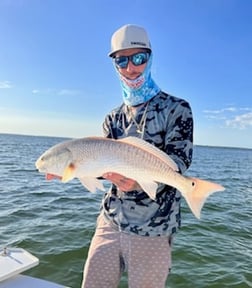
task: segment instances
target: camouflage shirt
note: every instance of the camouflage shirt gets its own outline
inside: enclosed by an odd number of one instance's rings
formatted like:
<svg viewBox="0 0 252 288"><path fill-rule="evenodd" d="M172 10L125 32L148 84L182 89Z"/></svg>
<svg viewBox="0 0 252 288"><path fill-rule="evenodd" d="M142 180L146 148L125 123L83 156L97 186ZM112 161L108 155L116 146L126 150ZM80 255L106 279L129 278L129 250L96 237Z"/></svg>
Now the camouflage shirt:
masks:
<svg viewBox="0 0 252 288"><path fill-rule="evenodd" d="M193 120L190 105L184 100L161 92L140 108L134 117L129 112L129 108L124 104L112 111L106 117L103 126L105 137L116 139L132 136L140 137L166 152L177 164L181 173L184 173L191 163L193 147ZM163 184L159 184L156 201L152 201L144 191L139 191L121 192L114 184L104 196L102 203L101 212L105 217L117 230L144 236L158 236L171 235L177 231L181 224L180 205L181 195L179 191L172 187ZM142 130L142 135L136 132L143 117Z"/></svg>

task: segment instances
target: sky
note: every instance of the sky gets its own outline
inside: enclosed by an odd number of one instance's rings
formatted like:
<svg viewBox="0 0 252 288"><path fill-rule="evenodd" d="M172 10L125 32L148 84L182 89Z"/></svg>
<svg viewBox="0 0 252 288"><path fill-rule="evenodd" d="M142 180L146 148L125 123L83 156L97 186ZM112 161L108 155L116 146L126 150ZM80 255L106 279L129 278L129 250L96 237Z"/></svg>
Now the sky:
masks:
<svg viewBox="0 0 252 288"><path fill-rule="evenodd" d="M58 136L75 138L89 136L102 135L102 123L106 114L122 103L121 88L111 60L107 55L110 49L110 40L114 31L125 24L136 24L144 27L148 32L153 51L152 77L163 91L184 99L190 103L194 118L194 144L202 145L252 148L252 0L132 0L128 1L110 0L0 0L0 133L9 133L48 136Z"/></svg>

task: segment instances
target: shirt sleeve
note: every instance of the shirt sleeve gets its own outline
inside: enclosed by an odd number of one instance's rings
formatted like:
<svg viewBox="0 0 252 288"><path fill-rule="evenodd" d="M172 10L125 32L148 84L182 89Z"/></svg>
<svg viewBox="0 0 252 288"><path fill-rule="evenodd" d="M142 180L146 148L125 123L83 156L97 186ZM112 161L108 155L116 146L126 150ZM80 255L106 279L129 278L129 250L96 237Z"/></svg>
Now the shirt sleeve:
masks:
<svg viewBox="0 0 252 288"><path fill-rule="evenodd" d="M120 113L121 107L117 107L117 108L113 110L108 114L106 116L102 125L102 128L104 137L109 138L116 139L118 138L119 130L123 128L118 129L120 128L116 126L118 126L116 123L121 121L118 118Z"/></svg>
<svg viewBox="0 0 252 288"><path fill-rule="evenodd" d="M181 173L184 173L189 167L192 161L193 147L193 120L192 111L189 103L184 100L179 101L174 109L172 109L168 118L167 128L165 136L165 152L175 161L178 166Z"/></svg>
<svg viewBox="0 0 252 288"><path fill-rule="evenodd" d="M102 125L102 128L104 137L109 138L113 138L113 130L111 125L111 121L109 115L107 115Z"/></svg>

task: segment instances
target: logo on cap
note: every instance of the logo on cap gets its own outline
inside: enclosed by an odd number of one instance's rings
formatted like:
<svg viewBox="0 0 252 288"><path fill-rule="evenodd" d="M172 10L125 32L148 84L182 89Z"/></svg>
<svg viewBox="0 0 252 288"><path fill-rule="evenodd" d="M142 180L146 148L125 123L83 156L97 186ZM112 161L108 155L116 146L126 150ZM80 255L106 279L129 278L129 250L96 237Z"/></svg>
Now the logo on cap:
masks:
<svg viewBox="0 0 252 288"><path fill-rule="evenodd" d="M145 48L146 44L147 43L141 42L135 42L131 41L131 45L137 45L144 46Z"/></svg>

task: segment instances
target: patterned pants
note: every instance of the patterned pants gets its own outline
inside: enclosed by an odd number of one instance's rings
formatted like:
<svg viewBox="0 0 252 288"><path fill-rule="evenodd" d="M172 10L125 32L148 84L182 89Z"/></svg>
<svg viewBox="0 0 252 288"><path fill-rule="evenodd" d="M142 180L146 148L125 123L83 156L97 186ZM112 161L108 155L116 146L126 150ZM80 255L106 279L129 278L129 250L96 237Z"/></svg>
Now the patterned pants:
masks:
<svg viewBox="0 0 252 288"><path fill-rule="evenodd" d="M89 252L84 271L83 278L82 288L114 288L118 287L123 270L128 272L128 288L164 288L171 266L171 247L169 237L147 237L129 234L117 231L107 224L101 215L98 220L98 225L90 246Z"/></svg>

